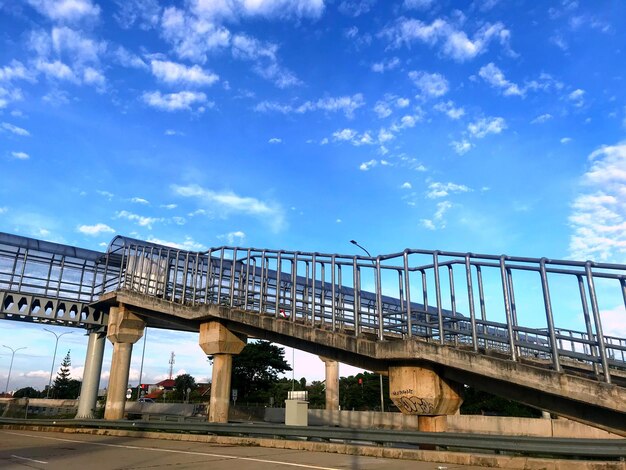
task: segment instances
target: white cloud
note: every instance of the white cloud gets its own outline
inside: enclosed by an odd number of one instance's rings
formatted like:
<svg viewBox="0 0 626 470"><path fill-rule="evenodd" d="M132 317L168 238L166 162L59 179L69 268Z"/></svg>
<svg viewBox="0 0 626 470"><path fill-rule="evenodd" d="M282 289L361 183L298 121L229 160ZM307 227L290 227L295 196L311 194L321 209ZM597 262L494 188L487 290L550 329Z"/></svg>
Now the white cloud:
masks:
<svg viewBox="0 0 626 470"><path fill-rule="evenodd" d="M564 137L560 139L560 143L562 144L566 144L572 141L573 140L569 137Z"/></svg>
<svg viewBox="0 0 626 470"><path fill-rule="evenodd" d="M574 106L578 107L582 107L584 104L584 99L585 91L581 89L577 89L573 91L568 95L568 99L572 102Z"/></svg>
<svg viewBox="0 0 626 470"><path fill-rule="evenodd" d="M451 146L458 155L463 155L473 148L474 144L464 139L460 141L452 141L450 144Z"/></svg>
<svg viewBox="0 0 626 470"><path fill-rule="evenodd" d="M410 100L407 98L399 97L401 98L397 98L396 102L396 106L399 108L404 108L410 105Z"/></svg>
<svg viewBox="0 0 626 470"><path fill-rule="evenodd" d="M379 130L378 136L378 140L381 144L394 139L395 135L388 130L383 128Z"/></svg>
<svg viewBox="0 0 626 470"><path fill-rule="evenodd" d="M459 62L470 60L486 52L491 42L498 41L507 53L512 54L509 47L510 31L506 29L501 22L484 24L470 39L467 34L441 18L436 19L430 24L425 23L420 20L401 17L392 25L383 30L380 35L387 38L396 47L403 45L409 46L416 41L427 44L432 47L439 46L441 54Z"/></svg>
<svg viewBox="0 0 626 470"><path fill-rule="evenodd" d="M389 59L386 59L380 62L372 64L371 70L375 72L382 73L386 71L394 69L400 65L400 60L397 56Z"/></svg>
<svg viewBox="0 0 626 470"><path fill-rule="evenodd" d="M147 30L158 24L162 9L157 0L125 0L117 2L118 11L114 16L122 28L129 29L136 23L140 29Z"/></svg>
<svg viewBox="0 0 626 470"><path fill-rule="evenodd" d="M357 146L366 145L371 145L376 144L369 131L367 131L361 134L354 130L355 129L346 128L341 130L335 131L332 135L334 141L344 141L349 142L353 145Z"/></svg>
<svg viewBox="0 0 626 470"><path fill-rule="evenodd" d="M83 72L83 79L84 83L96 86L96 87L100 88L104 87L106 79L103 74L99 71L91 67L87 67Z"/></svg>
<svg viewBox="0 0 626 470"><path fill-rule="evenodd" d="M193 11L202 18L218 21L225 19L235 19L241 17L252 16L260 16L270 18L319 18L322 14L325 8L325 0L224 0L214 1L193 0L191 2Z"/></svg>
<svg viewBox="0 0 626 470"><path fill-rule="evenodd" d="M300 105L296 106L267 101L260 102L255 106L254 110L258 112L277 112L285 114L295 113L300 114L314 111L337 112L343 112L347 118L352 118L357 109L365 105L362 93L358 93L351 96L329 97L319 99L315 101L307 101Z"/></svg>
<svg viewBox="0 0 626 470"><path fill-rule="evenodd" d="M113 56L117 63L125 67L131 68L142 69L147 69L148 65L139 56L134 54L123 47L124 46L120 46L113 52Z"/></svg>
<svg viewBox="0 0 626 470"><path fill-rule="evenodd" d="M448 89L448 83L443 75L436 73L431 73L420 71L409 71L409 77L420 91L420 97L427 98L439 97L447 93Z"/></svg>
<svg viewBox="0 0 626 470"><path fill-rule="evenodd" d="M146 240L147 242L165 246L181 250L192 251L206 251L206 246L200 243L196 242L190 237L186 237L183 242L176 242L164 240L152 237L151 237Z"/></svg>
<svg viewBox="0 0 626 470"><path fill-rule="evenodd" d="M30 136L30 132L25 129L6 122L2 122L0 125L1 128L9 132L19 136Z"/></svg>
<svg viewBox="0 0 626 470"><path fill-rule="evenodd" d="M373 159L366 162L361 163L359 167L360 170L363 171L367 171L378 164L378 161L374 159Z"/></svg>
<svg viewBox="0 0 626 470"><path fill-rule="evenodd" d="M480 68L479 72L479 76L485 80L492 87L500 89L505 96L523 96L524 93L517 84L513 83L506 79L502 71L493 63L490 63Z"/></svg>
<svg viewBox="0 0 626 470"><path fill-rule="evenodd" d="M431 219L421 219L420 222L422 226L430 230L444 229L446 226L445 214L452 208L452 204L448 201L442 201L436 204L436 210Z"/></svg>
<svg viewBox="0 0 626 470"><path fill-rule="evenodd" d="M489 134L498 134L508 127L503 117L491 117L489 118L482 118L468 125L468 130L473 137L478 138L483 138Z"/></svg>
<svg viewBox="0 0 626 470"><path fill-rule="evenodd" d="M454 102L450 100L446 102L442 102L435 105L434 108L436 110L446 114L450 119L457 120L461 118L461 117L465 115L465 111L463 107L456 107Z"/></svg>
<svg viewBox="0 0 626 470"><path fill-rule="evenodd" d="M200 105L205 104L210 107L213 103L207 103L206 96L203 92L182 91L177 93L161 94L161 91L154 91L152 92L145 92L143 95L143 99L146 104L161 110L170 111L191 110L194 105ZM202 111L203 107L197 109Z"/></svg>
<svg viewBox="0 0 626 470"><path fill-rule="evenodd" d="M211 209L219 211L226 215L233 213L250 215L262 218L275 231L279 231L286 227L284 212L281 206L275 203L262 201L256 198L247 196L241 196L231 191L221 191L221 192L203 188L195 184L185 186L175 185L172 186L173 191L180 196L193 198L197 199Z"/></svg>
<svg viewBox="0 0 626 470"><path fill-rule="evenodd" d="M266 79L273 82L278 88L287 88L303 84L291 71L279 65L277 57L278 45L271 43L265 43L247 35L239 34L232 37L232 53L235 58L254 61L256 65L252 68L257 74Z"/></svg>
<svg viewBox="0 0 626 470"><path fill-rule="evenodd" d="M410 182L404 182L401 186L402 189L412 189L412 186Z"/></svg>
<svg viewBox="0 0 626 470"><path fill-rule="evenodd" d="M589 166L582 178L582 190L572 203L569 223L572 230L569 247L570 257L576 259L621 263L626 261L626 142L617 145L601 147L589 156Z"/></svg>
<svg viewBox="0 0 626 470"><path fill-rule="evenodd" d="M535 118L531 121L531 124L537 124L544 123L553 118L553 116L551 114L547 113L540 115Z"/></svg>
<svg viewBox="0 0 626 470"><path fill-rule="evenodd" d="M164 208L170 210L176 209L179 206L176 204L172 204L174 203L170 204L160 205L161 208Z"/></svg>
<svg viewBox="0 0 626 470"><path fill-rule="evenodd" d="M138 197L134 197L129 200L133 203L141 204L148 205L149 205L149 201L143 198Z"/></svg>
<svg viewBox="0 0 626 470"><path fill-rule="evenodd" d="M234 231L226 234L219 235L216 237L220 240L226 240L227 243L232 246L240 246L245 239L246 235L243 231Z"/></svg>
<svg viewBox="0 0 626 470"><path fill-rule="evenodd" d="M47 77L52 79L63 80L78 83L79 81L77 77L69 66L58 60L51 62L39 59L35 63L36 69Z"/></svg>
<svg viewBox="0 0 626 470"><path fill-rule="evenodd" d="M282 139L273 137L275 138L270 138L268 141L268 143L273 144L277 144L282 143Z"/></svg>
<svg viewBox="0 0 626 470"><path fill-rule="evenodd" d="M0 109L5 108L9 103L19 101L23 99L22 91L18 88L6 88L0 85Z"/></svg>
<svg viewBox="0 0 626 470"><path fill-rule="evenodd" d="M0 68L0 82L9 82L15 80L24 80L32 82L36 81L35 80L35 75L32 71L27 68L20 62L16 60L12 60L9 65L6 65Z"/></svg>
<svg viewBox="0 0 626 470"><path fill-rule="evenodd" d="M138 215L125 210L116 212L116 218L122 218L136 223L140 226L144 227L151 228L153 224L159 222L163 222L163 219L161 218L150 217Z"/></svg>
<svg viewBox="0 0 626 470"><path fill-rule="evenodd" d="M172 129L167 129L164 131L164 135L169 136L184 136L185 134L183 132Z"/></svg>
<svg viewBox="0 0 626 470"><path fill-rule="evenodd" d="M404 0L403 4L405 8L412 9L418 9L425 10L431 7L431 6L434 2L434 0Z"/></svg>
<svg viewBox="0 0 626 470"><path fill-rule="evenodd" d="M26 160L30 158L30 155L24 152L18 151L13 151L11 154L14 158L22 160Z"/></svg>
<svg viewBox="0 0 626 470"><path fill-rule="evenodd" d="M66 27L53 27L50 38L52 46L55 52L68 56L73 63L78 64L83 64L87 63L98 64L100 55L106 51L107 46L106 42L98 41L87 37L80 32Z"/></svg>
<svg viewBox="0 0 626 470"><path fill-rule="evenodd" d="M165 40L172 45L176 54L181 58L203 63L207 60L207 54L212 51L225 48L230 45L231 33L225 28L206 19L189 14L182 10L175 7L169 7L164 10L161 20L162 34Z"/></svg>
<svg viewBox="0 0 626 470"><path fill-rule="evenodd" d="M383 101L378 101L374 107L373 109L378 116L378 117L382 119L387 117L391 115L392 114L392 110L389 104Z"/></svg>
<svg viewBox="0 0 626 470"><path fill-rule="evenodd" d="M91 0L27 0L29 4L37 10L41 14L55 21L64 21L73 22L85 19L97 19L100 13L100 7L93 4Z"/></svg>
<svg viewBox="0 0 626 470"><path fill-rule="evenodd" d="M434 182L428 185L428 191L426 197L430 199L435 199L449 196L450 194L471 192L472 190L468 187L464 185L461 185L450 182L446 183Z"/></svg>
<svg viewBox="0 0 626 470"><path fill-rule="evenodd" d="M92 236L97 236L104 233L113 233L116 231L109 226L103 223L98 223L94 225L81 225L76 228L81 233Z"/></svg>
<svg viewBox="0 0 626 470"><path fill-rule="evenodd" d="M175 62L158 60L152 60L150 64L153 75L160 81L170 84L202 86L210 86L219 80L219 76L196 65L189 67Z"/></svg>

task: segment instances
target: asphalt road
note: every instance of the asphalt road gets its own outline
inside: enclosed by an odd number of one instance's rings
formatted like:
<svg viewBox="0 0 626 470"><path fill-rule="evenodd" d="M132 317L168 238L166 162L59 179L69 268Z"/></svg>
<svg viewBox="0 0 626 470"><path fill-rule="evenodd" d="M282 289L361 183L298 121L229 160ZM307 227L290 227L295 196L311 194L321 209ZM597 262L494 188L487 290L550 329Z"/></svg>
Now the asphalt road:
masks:
<svg viewBox="0 0 626 470"><path fill-rule="evenodd" d="M448 469L476 470L482 467L465 466L353 456L325 453L254 447L248 447L124 437L98 436L49 432L0 430L0 467L4 470L22 470L26 468L52 470L86 469L90 470L111 469L158 469L165 468L188 469L209 468L213 470L325 470L348 469L385 470L425 470Z"/></svg>

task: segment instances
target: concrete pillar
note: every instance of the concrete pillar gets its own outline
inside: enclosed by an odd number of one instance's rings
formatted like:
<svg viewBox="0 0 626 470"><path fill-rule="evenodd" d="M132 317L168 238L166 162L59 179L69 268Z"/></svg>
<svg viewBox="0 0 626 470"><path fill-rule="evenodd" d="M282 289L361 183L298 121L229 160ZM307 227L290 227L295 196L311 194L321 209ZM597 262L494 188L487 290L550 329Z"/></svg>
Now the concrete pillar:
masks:
<svg viewBox="0 0 626 470"><path fill-rule="evenodd" d="M409 365L389 367L390 391L391 399L403 414L420 415L418 422L419 430L434 432L440 432L445 431L446 425L445 415L451 415L456 413L462 403L462 385L446 380L439 375L433 367L426 365L415 366Z"/></svg>
<svg viewBox="0 0 626 470"><path fill-rule="evenodd" d="M325 393L326 409L335 411L339 410L339 362L337 361L320 356L320 358L325 364L325 383L326 389Z"/></svg>
<svg viewBox="0 0 626 470"><path fill-rule="evenodd" d="M109 314L109 321L107 338L113 343L113 352L111 362L111 366L104 418L108 420L123 419L125 406L132 350L132 345L142 337L145 324L140 318L128 310L121 304L119 307L111 307Z"/></svg>
<svg viewBox="0 0 626 470"><path fill-rule="evenodd" d="M246 337L232 332L219 322L211 321L200 325L199 343L206 355L213 356L213 365L210 404L208 416L208 422L224 423L228 422L228 416L230 400L232 367L232 356L241 352L246 343Z"/></svg>
<svg viewBox="0 0 626 470"><path fill-rule="evenodd" d="M97 396L99 385L106 339L104 333L94 332L90 332L89 337L86 357L76 419L93 419L97 401Z"/></svg>

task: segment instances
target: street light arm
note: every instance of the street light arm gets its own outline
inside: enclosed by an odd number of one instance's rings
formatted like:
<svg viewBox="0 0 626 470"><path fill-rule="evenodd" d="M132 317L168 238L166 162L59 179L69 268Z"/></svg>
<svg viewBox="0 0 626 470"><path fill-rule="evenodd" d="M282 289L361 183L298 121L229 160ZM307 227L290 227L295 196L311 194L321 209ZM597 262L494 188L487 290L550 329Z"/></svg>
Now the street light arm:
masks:
<svg viewBox="0 0 626 470"><path fill-rule="evenodd" d="M372 256L369 251L362 246L355 240L350 240L350 243L358 247L362 250L371 258Z"/></svg>

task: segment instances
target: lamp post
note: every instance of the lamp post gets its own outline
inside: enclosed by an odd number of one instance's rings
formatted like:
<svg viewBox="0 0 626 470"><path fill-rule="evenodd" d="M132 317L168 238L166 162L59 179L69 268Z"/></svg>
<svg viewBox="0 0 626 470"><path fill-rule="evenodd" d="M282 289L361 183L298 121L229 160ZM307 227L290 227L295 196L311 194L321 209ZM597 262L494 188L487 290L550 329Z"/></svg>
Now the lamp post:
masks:
<svg viewBox="0 0 626 470"><path fill-rule="evenodd" d="M50 394L51 385L53 372L56 359L56 356L59 339L64 335L74 333L72 332L66 332L59 335L55 332L51 330L44 328L43 329L44 331L52 333L55 337L56 338L52 364L49 378L49 382L46 395L46 398L49 398Z"/></svg>
<svg viewBox="0 0 626 470"><path fill-rule="evenodd" d="M383 378L382 374L379 374L380 397L381 408L381 412L384 412L384 403L383 382ZM372 258L372 256L368 250L362 246L355 240L350 240L350 243L356 246L365 252L368 256L368 257Z"/></svg>
<svg viewBox="0 0 626 470"><path fill-rule="evenodd" d="M5 394L9 393L8 392L9 385L14 357L16 352L23 349L26 349L26 347L22 347L15 349L11 347L4 345L2 346L4 347L11 350L13 352L12 353L9 370L5 390Z"/></svg>

